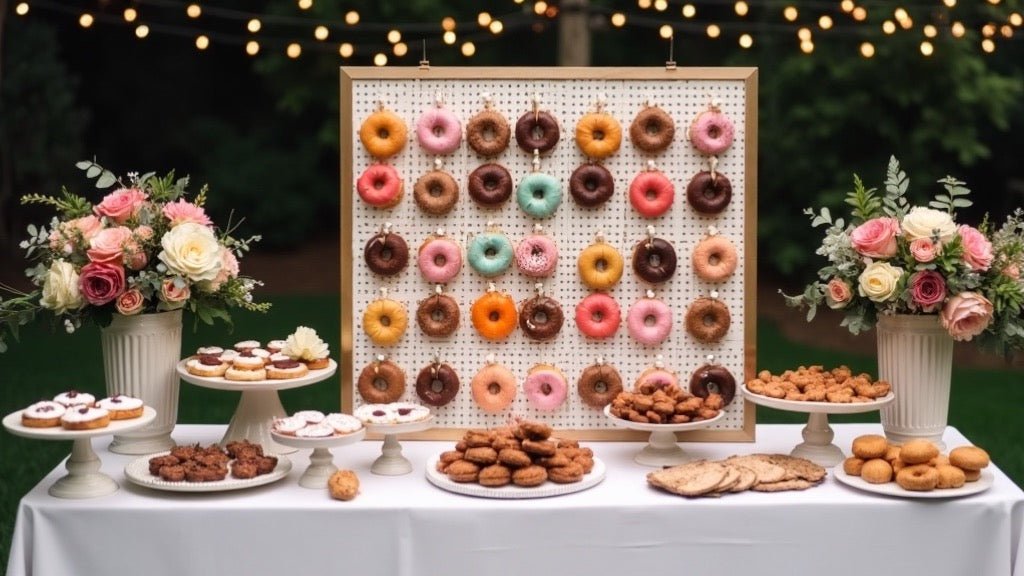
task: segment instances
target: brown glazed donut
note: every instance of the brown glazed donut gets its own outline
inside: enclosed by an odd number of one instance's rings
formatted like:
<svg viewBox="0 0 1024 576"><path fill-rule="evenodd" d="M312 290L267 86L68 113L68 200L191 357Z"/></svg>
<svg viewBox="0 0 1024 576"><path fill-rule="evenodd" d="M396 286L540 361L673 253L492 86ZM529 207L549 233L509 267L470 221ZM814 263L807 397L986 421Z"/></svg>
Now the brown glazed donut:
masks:
<svg viewBox="0 0 1024 576"><path fill-rule="evenodd" d="M419 303L416 313L416 320L422 332L428 336L435 337L448 337L457 330L460 320L460 310L458 304L452 297L445 294L433 294Z"/></svg>
<svg viewBox="0 0 1024 576"><path fill-rule="evenodd" d="M470 196L476 203L485 208L492 208L497 207L506 202L511 196L513 188L511 175L505 167L495 163L486 163L473 170L468 177L467 189Z"/></svg>
<svg viewBox="0 0 1024 576"><path fill-rule="evenodd" d="M485 157L491 157L499 155L508 147L511 131L508 123L504 116L493 110L485 109L473 116L468 122L466 128L466 139L469 146L478 154Z"/></svg>
<svg viewBox="0 0 1024 576"><path fill-rule="evenodd" d="M691 206L699 213L713 215L721 212L730 204L732 193L732 187L728 178L720 172L715 172L713 176L710 171L699 171L689 182L686 189L687 199Z"/></svg>
<svg viewBox="0 0 1024 576"><path fill-rule="evenodd" d="M399 273L407 266L409 258L409 248L404 239L398 234L387 232L381 232L369 239L364 248L364 259L368 268L373 272L382 276L391 276Z"/></svg>
<svg viewBox="0 0 1024 576"><path fill-rule="evenodd" d="M457 203L459 195L458 185L454 178L446 172L439 170L434 170L423 175L417 180L414 186L414 199L419 208L428 214L435 215L444 215L450 212Z"/></svg>
<svg viewBox="0 0 1024 576"><path fill-rule="evenodd" d="M675 126L673 119L661 108L650 105L639 112L630 126L630 139L635 147L647 153L658 153L664 151L674 140Z"/></svg>
<svg viewBox="0 0 1024 576"><path fill-rule="evenodd" d="M596 207L607 201L614 194L614 181L610 172L602 166L597 164L586 163L576 168L570 176L569 185L570 193L577 204L584 207Z"/></svg>
<svg viewBox="0 0 1024 576"><path fill-rule="evenodd" d="M554 148L560 137L560 131L557 121L550 113L529 111L521 116L518 120L515 127L515 134L517 145L524 151L532 155L535 149L542 154Z"/></svg>
<svg viewBox="0 0 1024 576"><path fill-rule="evenodd" d="M451 366L443 363L435 362L423 368L419 373L416 380L416 392L420 399L426 404L437 407L446 405L454 398L458 391L460 384L457 374Z"/></svg>
<svg viewBox="0 0 1024 576"><path fill-rule="evenodd" d="M615 368L607 364L594 364L585 368L581 374L577 383L578 392L582 401L590 407L601 409L606 405L611 403L618 394L623 391L621 376Z"/></svg>
<svg viewBox="0 0 1024 576"><path fill-rule="evenodd" d="M717 393L722 396L723 405L729 405L735 396L736 388L735 379L729 370L719 365L706 364L697 369L691 376L689 387L691 393L702 398L707 398L710 393Z"/></svg>
<svg viewBox="0 0 1024 576"><path fill-rule="evenodd" d="M404 393L406 388L405 373L399 366L389 360L370 362L361 372L357 382L358 391L366 402L376 404L385 404L398 401Z"/></svg>
<svg viewBox="0 0 1024 576"><path fill-rule="evenodd" d="M695 300L688 308L685 318L685 326L688 333L697 340L703 343L711 343L718 342L727 333L731 323L731 317L727 306L719 300L703 297Z"/></svg>
<svg viewBox="0 0 1024 576"><path fill-rule="evenodd" d="M633 269L637 276L644 281L651 284L660 284L670 279L676 271L677 259L676 253L671 243L661 238L649 238L640 241L634 248L632 262Z"/></svg>
<svg viewBox="0 0 1024 576"><path fill-rule="evenodd" d="M534 340L545 341L555 338L563 325L564 315L560 304L554 299L548 296L538 295L522 302L519 312L519 325L526 336Z"/></svg>

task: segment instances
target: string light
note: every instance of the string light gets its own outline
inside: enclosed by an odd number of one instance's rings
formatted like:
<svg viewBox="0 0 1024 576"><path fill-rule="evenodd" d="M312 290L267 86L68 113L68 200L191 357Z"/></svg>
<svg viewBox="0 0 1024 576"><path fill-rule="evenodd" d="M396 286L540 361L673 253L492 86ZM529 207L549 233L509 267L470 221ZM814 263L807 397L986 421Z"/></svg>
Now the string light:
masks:
<svg viewBox="0 0 1024 576"><path fill-rule="evenodd" d="M342 43L339 47L339 55L344 58L350 58L354 53L354 48L352 44L348 43Z"/></svg>
<svg viewBox="0 0 1024 576"><path fill-rule="evenodd" d="M136 9L129 7L124 10L123 15L125 21L130 23L135 21L138 17L138 13Z"/></svg>
<svg viewBox="0 0 1024 576"><path fill-rule="evenodd" d="M302 49L300 44L294 42L289 44L286 48L286 54L289 58L293 59L297 59L301 55Z"/></svg>
<svg viewBox="0 0 1024 576"><path fill-rule="evenodd" d="M476 52L476 45L472 42L464 42L461 47L461 53L466 57L472 57Z"/></svg>
<svg viewBox="0 0 1024 576"><path fill-rule="evenodd" d="M682 16L689 19L694 17L696 14L696 7L692 4L685 4L682 8Z"/></svg>
<svg viewBox="0 0 1024 576"><path fill-rule="evenodd" d="M822 15L818 21L820 27L824 30L830 29L833 25L833 21L831 17L827 15Z"/></svg>
<svg viewBox="0 0 1024 576"><path fill-rule="evenodd" d="M442 21L442 29L445 31L453 31L456 27L456 23L455 19L449 16L450 17L445 17Z"/></svg>
<svg viewBox="0 0 1024 576"><path fill-rule="evenodd" d="M504 24L499 20L493 20L488 27L491 33L496 34L500 34L504 29Z"/></svg>
<svg viewBox="0 0 1024 576"><path fill-rule="evenodd" d="M307 10L311 8L313 4L313 0L298 0L298 7L303 10Z"/></svg>
<svg viewBox="0 0 1024 576"><path fill-rule="evenodd" d="M719 26L715 24L709 24L706 29L706 33L708 37L713 38L717 38L721 35L721 30Z"/></svg>
<svg viewBox="0 0 1024 576"><path fill-rule="evenodd" d="M814 46L813 42L809 41L802 41L800 45L800 50L806 54L811 54L814 50Z"/></svg>
<svg viewBox="0 0 1024 576"><path fill-rule="evenodd" d="M920 45L920 50L922 54L927 57L932 55L934 52L934 48L931 42L927 41L923 41Z"/></svg>
<svg viewBox="0 0 1024 576"><path fill-rule="evenodd" d="M140 39L146 38L149 34L150 30L148 26L144 24L137 26L135 30L135 35Z"/></svg>
<svg viewBox="0 0 1024 576"><path fill-rule="evenodd" d="M618 12L611 15L611 22L613 26L620 28L625 25L626 21L626 15L620 12Z"/></svg>
<svg viewBox="0 0 1024 576"><path fill-rule="evenodd" d="M989 4L996 5L1000 4L1000 0L988 0Z"/></svg>
<svg viewBox="0 0 1024 576"><path fill-rule="evenodd" d="M749 6L744 0L740 0L735 3L734 8L735 13L739 16L743 17L747 15L749 11Z"/></svg>
<svg viewBox="0 0 1024 576"><path fill-rule="evenodd" d="M913 20L909 17L907 18L899 21L900 26L905 29L909 29L913 27Z"/></svg>
<svg viewBox="0 0 1024 576"><path fill-rule="evenodd" d="M196 4L190 4L186 9L186 13L188 17L193 19L197 18L201 16L202 12L200 5Z"/></svg>
<svg viewBox="0 0 1024 576"><path fill-rule="evenodd" d="M1000 32L1003 37L1008 38L1012 38L1013 34L1013 28L1009 25L1004 25L1000 27Z"/></svg>
<svg viewBox="0 0 1024 576"><path fill-rule="evenodd" d="M795 21L798 17L799 13L798 9L794 6L788 6L784 9L783 14L784 18L788 21L791 22Z"/></svg>
<svg viewBox="0 0 1024 576"><path fill-rule="evenodd" d="M860 51L861 55L865 58L872 58L875 54L875 49L874 45L869 42L865 42L860 45Z"/></svg>
<svg viewBox="0 0 1024 576"><path fill-rule="evenodd" d="M662 25L659 29L659 36L664 39L672 38L673 34L673 30L671 26L667 25Z"/></svg>
<svg viewBox="0 0 1024 576"><path fill-rule="evenodd" d="M867 10L863 7L858 6L852 11L853 18L857 21L863 22L867 17Z"/></svg>
<svg viewBox="0 0 1024 576"><path fill-rule="evenodd" d="M751 35L744 33L739 37L738 42L741 47L745 49L751 48L753 44L753 39Z"/></svg>
<svg viewBox="0 0 1024 576"><path fill-rule="evenodd" d="M360 20L360 16L357 11L351 10L353 11L348 11L345 15L345 22L349 25L353 25L357 24Z"/></svg>
<svg viewBox="0 0 1024 576"><path fill-rule="evenodd" d="M250 56L255 56L260 50L260 46L258 42L254 40L251 40L246 43L245 49L246 53Z"/></svg>
<svg viewBox="0 0 1024 576"><path fill-rule="evenodd" d="M94 17L88 13L83 13L79 18L79 23L81 27L86 28L91 27L94 21Z"/></svg>
<svg viewBox="0 0 1024 576"><path fill-rule="evenodd" d="M935 38L937 35L937 28L933 25L929 24L923 27L923 32L924 36L930 38Z"/></svg>
<svg viewBox="0 0 1024 576"><path fill-rule="evenodd" d="M388 32L387 37L388 42L392 44L399 43L397 42L401 41L402 36L400 31L393 29Z"/></svg>
<svg viewBox="0 0 1024 576"><path fill-rule="evenodd" d="M996 28L994 24L988 22L982 29L982 34L986 37L990 37L994 36L996 32Z"/></svg>
<svg viewBox="0 0 1024 576"><path fill-rule="evenodd" d="M1024 18L1020 13L1014 12L1009 16L1008 20L1013 26L1020 27L1024 24Z"/></svg>
<svg viewBox="0 0 1024 576"><path fill-rule="evenodd" d="M981 44L983 51L987 53L993 53L996 47L994 42L990 39L984 39Z"/></svg>
<svg viewBox="0 0 1024 576"><path fill-rule="evenodd" d="M542 15L546 12L548 7L547 3L542 0L534 3L534 12L538 15Z"/></svg>
<svg viewBox="0 0 1024 576"><path fill-rule="evenodd" d="M798 30L797 35L802 42L806 42L811 40L812 34L810 28L803 27Z"/></svg>
<svg viewBox="0 0 1024 576"><path fill-rule="evenodd" d="M654 5L655 10L664 12L667 8L668 4L667 0L655 0Z"/></svg>
<svg viewBox="0 0 1024 576"><path fill-rule="evenodd" d="M443 39L444 43L448 45L452 45L456 42L457 38L455 32L451 31L444 32Z"/></svg>
<svg viewBox="0 0 1024 576"><path fill-rule="evenodd" d="M961 38L965 35L966 29L962 22L957 21L952 23L951 28L951 34L956 38Z"/></svg>
<svg viewBox="0 0 1024 576"><path fill-rule="evenodd" d="M477 18L477 22L480 27L487 27L492 20L492 16L487 12L480 12Z"/></svg>
<svg viewBox="0 0 1024 576"><path fill-rule="evenodd" d="M329 35L329 31L327 27L322 25L318 25L314 30L314 37L318 40L323 41L327 39Z"/></svg>
<svg viewBox="0 0 1024 576"><path fill-rule="evenodd" d="M638 0L638 7L642 9L648 9L650 8L652 4L652 0Z"/></svg>
<svg viewBox="0 0 1024 576"><path fill-rule="evenodd" d="M902 8L897 8L894 12L894 16L897 21L908 19L909 15L905 9L901 7Z"/></svg>
<svg viewBox="0 0 1024 576"><path fill-rule="evenodd" d="M890 35L894 33L896 29L896 25L890 20L885 20L882 25L882 29L885 34Z"/></svg>
<svg viewBox="0 0 1024 576"><path fill-rule="evenodd" d="M406 55L408 51L408 46L403 42L399 42L394 45L393 49L393 53L398 57L402 57Z"/></svg>
<svg viewBox="0 0 1024 576"><path fill-rule="evenodd" d="M261 29L262 25L259 19L253 18L248 21L247 26L247 30L251 33L257 33Z"/></svg>
<svg viewBox="0 0 1024 576"><path fill-rule="evenodd" d="M205 35L199 35L195 41L195 45L197 49L201 50L205 50L209 47L210 43L210 39Z"/></svg>
<svg viewBox="0 0 1024 576"><path fill-rule="evenodd" d="M28 2L22 2L17 4L15 8L15 13L20 16L24 16L28 13L30 8Z"/></svg>
<svg viewBox="0 0 1024 576"><path fill-rule="evenodd" d="M374 57L374 65L381 67L386 65L388 60L386 55L382 53L377 53Z"/></svg>
<svg viewBox="0 0 1024 576"><path fill-rule="evenodd" d="M841 10L846 13L852 12L855 6L854 0L843 0L840 4Z"/></svg>
<svg viewBox="0 0 1024 576"><path fill-rule="evenodd" d="M944 4L949 8L952 8L956 6L957 0L944 0Z"/></svg>

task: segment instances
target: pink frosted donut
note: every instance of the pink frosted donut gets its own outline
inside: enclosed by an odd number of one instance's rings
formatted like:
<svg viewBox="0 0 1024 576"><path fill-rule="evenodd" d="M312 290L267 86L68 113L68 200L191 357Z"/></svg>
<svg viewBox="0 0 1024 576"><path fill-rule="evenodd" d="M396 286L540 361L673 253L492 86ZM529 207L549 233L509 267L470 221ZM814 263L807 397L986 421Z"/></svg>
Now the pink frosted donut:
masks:
<svg viewBox="0 0 1024 576"><path fill-rule="evenodd" d="M462 258L460 246L453 240L441 237L429 239L419 247L417 261L422 277L430 283L446 283L458 274L462 266Z"/></svg>
<svg viewBox="0 0 1024 576"><path fill-rule="evenodd" d="M575 318L578 329L585 336L596 339L604 339L613 336L616 332L621 322L621 310L617 303L611 296L601 293L595 293L586 297L577 305Z"/></svg>
<svg viewBox="0 0 1024 576"><path fill-rule="evenodd" d="M451 153L458 149L462 138L460 121L454 113L444 108L432 108L423 112L416 124L416 136L421 147L429 154L442 155Z"/></svg>
<svg viewBox="0 0 1024 576"><path fill-rule="evenodd" d="M630 203L642 217L653 218L661 216L669 210L673 203L675 193L673 184L661 171L645 171L637 175L630 184L629 191Z"/></svg>
<svg viewBox="0 0 1024 576"><path fill-rule="evenodd" d="M653 298L643 298L632 305L627 316L627 328L630 335L639 342L646 345L656 345L662 343L668 336L672 327L672 313L668 305L661 301Z"/></svg>
<svg viewBox="0 0 1024 576"><path fill-rule="evenodd" d="M522 273L529 277L537 278L550 276L554 272L558 256L558 250L554 240L542 234L532 234L521 241L517 246L514 253L515 262Z"/></svg>
<svg viewBox="0 0 1024 576"><path fill-rule="evenodd" d="M384 164L375 164L368 167L357 180L356 186L359 196L369 205L380 208L391 208L398 204L402 198L403 188L403 183L394 167Z"/></svg>
<svg viewBox="0 0 1024 576"><path fill-rule="evenodd" d="M663 368L649 368L642 372L635 382L634 387L638 392L641 388L657 390L666 388L671 385L678 386L679 382L676 374Z"/></svg>
<svg viewBox="0 0 1024 576"><path fill-rule="evenodd" d="M694 147L704 154L717 155L726 151L732 144L734 136L734 128L732 122L718 110L708 110L696 116L689 129L689 138Z"/></svg>
<svg viewBox="0 0 1024 576"><path fill-rule="evenodd" d="M546 411L553 411L559 408L565 401L567 394L567 382L563 373L556 367L545 364L539 364L530 369L524 383L524 390L528 403L537 410Z"/></svg>

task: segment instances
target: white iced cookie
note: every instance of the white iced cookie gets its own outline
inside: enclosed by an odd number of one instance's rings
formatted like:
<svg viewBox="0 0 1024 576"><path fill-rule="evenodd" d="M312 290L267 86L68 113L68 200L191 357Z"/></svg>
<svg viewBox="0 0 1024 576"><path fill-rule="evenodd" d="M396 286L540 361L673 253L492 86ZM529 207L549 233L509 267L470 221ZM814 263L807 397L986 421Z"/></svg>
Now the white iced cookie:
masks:
<svg viewBox="0 0 1024 576"><path fill-rule="evenodd" d="M333 436L335 432L332 427L324 423L305 426L294 434L298 437L309 438L323 438Z"/></svg>
<svg viewBox="0 0 1024 576"><path fill-rule="evenodd" d="M305 419L293 416L289 417L276 419L273 424L273 430L280 434L294 436L300 430L307 426Z"/></svg>
<svg viewBox="0 0 1024 576"><path fill-rule="evenodd" d="M324 423L331 426L338 434L348 434L356 432L364 427L362 423L358 418L351 415L338 413L332 413L325 417Z"/></svg>
<svg viewBox="0 0 1024 576"><path fill-rule="evenodd" d="M391 408L391 406L386 404L367 404L356 409L354 415L365 423L376 424L387 424L396 422L397 415Z"/></svg>
<svg viewBox="0 0 1024 576"><path fill-rule="evenodd" d="M311 424L318 424L324 421L325 416L322 412L314 410L306 410L304 411L299 411L293 414L293 417L302 419Z"/></svg>
<svg viewBox="0 0 1024 576"><path fill-rule="evenodd" d="M415 422L423 420L430 416L430 412L428 408L418 404L401 402L403 403L395 403L390 406L396 415L396 421L400 423Z"/></svg>

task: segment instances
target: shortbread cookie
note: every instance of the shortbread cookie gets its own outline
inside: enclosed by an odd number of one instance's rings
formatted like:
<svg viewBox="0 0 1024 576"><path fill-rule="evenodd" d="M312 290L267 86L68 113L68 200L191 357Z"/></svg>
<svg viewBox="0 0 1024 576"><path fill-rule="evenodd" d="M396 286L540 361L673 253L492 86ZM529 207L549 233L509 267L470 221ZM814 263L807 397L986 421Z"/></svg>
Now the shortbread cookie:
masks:
<svg viewBox="0 0 1024 576"><path fill-rule="evenodd" d="M773 492L797 490L804 490L817 485L817 483L799 479L785 480L779 482L769 483L759 483L754 485L751 489L758 492Z"/></svg>
<svg viewBox="0 0 1024 576"><path fill-rule="evenodd" d="M729 492L734 493L742 492L748 490L758 482L758 474L751 469L745 466L729 463L729 466L737 470L740 474L739 481L729 489Z"/></svg>
<svg viewBox="0 0 1024 576"><path fill-rule="evenodd" d="M723 461L727 464L742 466L754 471L757 476L757 482L764 483L778 482L786 478L787 472L785 468L772 463L763 455L747 455L745 456L732 456Z"/></svg>
<svg viewBox="0 0 1024 576"><path fill-rule="evenodd" d="M720 484L727 474L728 468L724 465L716 462L696 461L649 473L646 478L650 484L675 494L689 497L702 495L712 491Z"/></svg>

